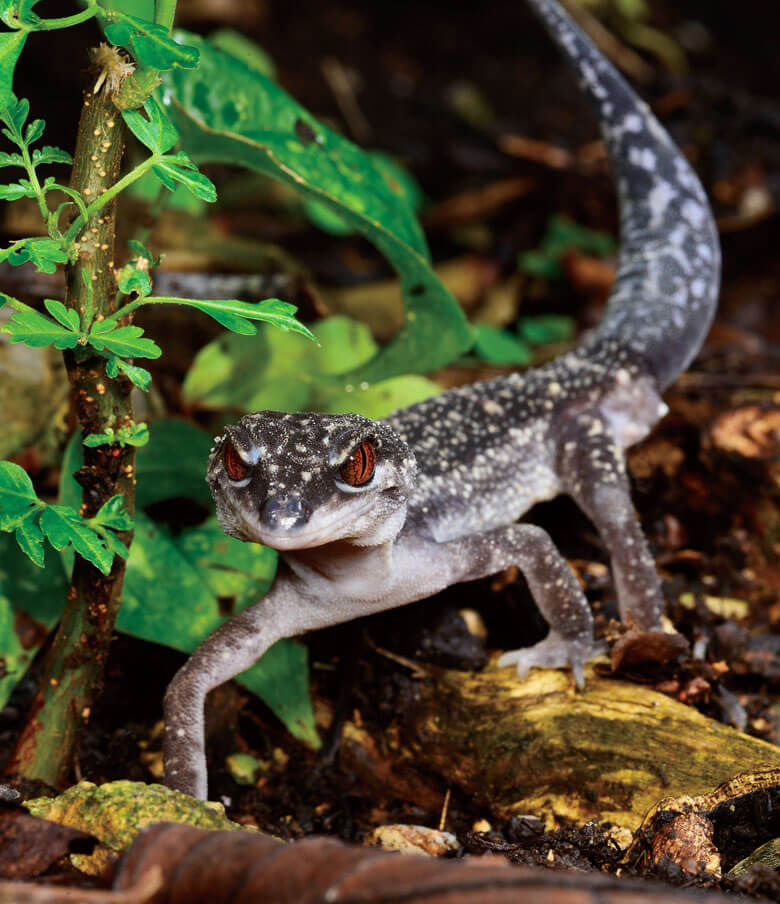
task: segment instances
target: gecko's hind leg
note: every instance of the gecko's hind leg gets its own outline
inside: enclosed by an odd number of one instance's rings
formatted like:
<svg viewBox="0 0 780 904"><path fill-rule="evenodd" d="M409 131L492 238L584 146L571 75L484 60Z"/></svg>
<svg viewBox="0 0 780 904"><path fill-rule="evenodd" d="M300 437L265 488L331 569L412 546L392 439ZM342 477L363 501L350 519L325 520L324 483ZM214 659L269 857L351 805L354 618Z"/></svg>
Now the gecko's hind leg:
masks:
<svg viewBox="0 0 780 904"><path fill-rule="evenodd" d="M598 653L593 637L593 617L588 603L573 572L546 532L536 525L521 523L466 537L446 544L445 548L452 561L458 563L459 580L472 580L494 574L512 565L520 568L537 605L551 628L548 636L534 646L505 653L498 659L499 666L516 665L518 674L525 676L531 667L571 667L578 687L584 686L584 663Z"/></svg>
<svg viewBox="0 0 780 904"><path fill-rule="evenodd" d="M570 495L594 523L608 551L622 622L646 631L659 629L663 606L663 596L657 571L631 499L629 482L626 473L624 452L615 442L607 423L599 414L583 413L576 418L561 444L558 472L564 491Z"/></svg>

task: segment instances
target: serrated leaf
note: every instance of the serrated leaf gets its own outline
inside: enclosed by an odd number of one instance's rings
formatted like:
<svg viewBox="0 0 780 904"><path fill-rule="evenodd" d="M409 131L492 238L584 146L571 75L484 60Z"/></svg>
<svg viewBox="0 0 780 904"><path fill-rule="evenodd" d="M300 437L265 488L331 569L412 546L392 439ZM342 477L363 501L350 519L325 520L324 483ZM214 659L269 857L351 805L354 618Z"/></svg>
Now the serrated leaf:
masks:
<svg viewBox="0 0 780 904"><path fill-rule="evenodd" d="M66 308L64 304L58 300L48 299L44 299L44 305L53 318L67 329L76 332L80 331L80 323L78 314L75 310Z"/></svg>
<svg viewBox="0 0 780 904"><path fill-rule="evenodd" d="M1 331L9 334L11 343L20 342L35 348L51 345L60 350L73 348L78 344L79 334L63 327L50 318L38 312L30 310L15 313Z"/></svg>
<svg viewBox="0 0 780 904"><path fill-rule="evenodd" d="M11 462L0 461L0 530L8 531L18 528L24 519L30 514L31 510L41 505L27 472L21 467Z"/></svg>
<svg viewBox="0 0 780 904"><path fill-rule="evenodd" d="M276 299L267 299L255 304L238 300L229 299L225 300L195 299L160 296L154 296L147 299L147 303L176 304L193 307L205 313L233 332L251 335L256 334L256 328L250 321L266 322L285 332L294 332L316 341L311 331L293 316L297 309L293 304Z"/></svg>
<svg viewBox="0 0 780 904"><path fill-rule="evenodd" d="M18 183L12 183L0 186L0 200L14 201L24 197L36 198L36 193L29 184L25 185L21 181Z"/></svg>
<svg viewBox="0 0 780 904"><path fill-rule="evenodd" d="M24 141L29 146L39 139L43 134L45 127L45 121L41 119L37 119L30 122L26 127L24 134Z"/></svg>
<svg viewBox="0 0 780 904"><path fill-rule="evenodd" d="M171 95L169 113L179 129L181 145L196 163L216 162L240 165L272 177L335 212L376 245L388 258L400 276L408 317L396 337L356 374L349 375L356 381L373 381L402 373L432 371L467 351L474 338L460 306L432 270L424 237L406 194L395 178L356 146L321 124L270 80L194 35L181 34L201 51L201 65L195 73L174 72L164 75L164 85Z"/></svg>
<svg viewBox="0 0 780 904"><path fill-rule="evenodd" d="M7 107L13 96L12 92L13 78L15 67L25 43L27 34L24 30L0 33L0 111Z"/></svg>
<svg viewBox="0 0 780 904"><path fill-rule="evenodd" d="M44 146L43 148L33 150L32 159L33 166L58 163L71 165L73 162L71 155L64 150L50 146Z"/></svg>
<svg viewBox="0 0 780 904"><path fill-rule="evenodd" d="M161 350L154 341L143 337L143 329L135 325L116 327L107 332L101 329L101 323L93 325L88 338L91 345L98 350L105 349L122 358L126 357L131 358L138 357L154 359L160 357Z"/></svg>
<svg viewBox="0 0 780 904"><path fill-rule="evenodd" d="M17 99L12 93L7 99L5 104L0 103L0 119L17 135L9 134L8 137L16 143L19 143L24 124L29 114L29 101L25 98Z"/></svg>
<svg viewBox="0 0 780 904"><path fill-rule="evenodd" d="M153 172L167 188L172 189L177 182L185 186L193 195L207 202L215 202L217 197L216 188L211 180L196 169L168 162L168 158L164 158L165 162L153 167ZM172 179L174 186L170 184Z"/></svg>
<svg viewBox="0 0 780 904"><path fill-rule="evenodd" d="M135 385L143 391L148 391L151 385L152 379L151 374L145 369L129 363L119 358L114 357L110 357L107 362L106 369L107 375L112 378L116 378L120 371L124 373L131 381Z"/></svg>
<svg viewBox="0 0 780 904"><path fill-rule="evenodd" d="M145 118L138 110L127 109L122 111L122 116L129 129L144 145L157 154L163 154L172 148L178 139L177 130L167 115L156 101L151 96L145 103L143 108L147 115Z"/></svg>
<svg viewBox="0 0 780 904"><path fill-rule="evenodd" d="M90 521L91 524L98 525L120 531L129 531L133 529L134 524L133 519L124 509L124 498L120 495L115 495L104 504Z"/></svg>
<svg viewBox="0 0 780 904"><path fill-rule="evenodd" d="M189 44L179 44L171 38L166 27L114 10L111 13L112 24L105 28L105 34L108 40L130 51L139 63L152 69L167 70L174 68L190 69L198 67L199 55L197 48Z"/></svg>
<svg viewBox="0 0 780 904"><path fill-rule="evenodd" d="M67 262L68 258L66 252L56 240L45 238L29 238L0 252L0 260L7 259L12 266L19 266L31 260L38 272L51 273L56 272L57 264ZM23 184L25 180L20 180Z"/></svg>
<svg viewBox="0 0 780 904"><path fill-rule="evenodd" d="M0 152L0 168L13 166L25 169L24 160L20 154L16 153L12 153Z"/></svg>
<svg viewBox="0 0 780 904"><path fill-rule="evenodd" d="M105 575L109 574L115 556L105 546L99 534L93 529L70 507L57 505L50 505L45 508L40 517L40 528L55 549L62 550L70 544L77 553L92 564Z"/></svg>
<svg viewBox="0 0 780 904"><path fill-rule="evenodd" d="M45 557L43 543L43 534L36 521L36 513L32 512L26 516L15 532L15 538L20 548L37 567L44 567Z"/></svg>

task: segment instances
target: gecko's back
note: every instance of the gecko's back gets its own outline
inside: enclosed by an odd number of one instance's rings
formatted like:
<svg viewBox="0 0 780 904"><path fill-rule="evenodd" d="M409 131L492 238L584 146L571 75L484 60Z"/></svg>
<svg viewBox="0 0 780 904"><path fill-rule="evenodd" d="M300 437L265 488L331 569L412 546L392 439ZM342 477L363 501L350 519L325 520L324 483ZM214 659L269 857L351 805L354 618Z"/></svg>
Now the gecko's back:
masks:
<svg viewBox="0 0 780 904"><path fill-rule="evenodd" d="M596 108L617 185L621 219L621 246L616 278L602 322L577 349L541 369L453 390L394 414L388 422L411 447L418 461L418 484L410 501L410 519L425 522L431 534L440 540L512 522L538 500L551 498L562 490L557 465L562 442L570 441L570 421L587 409L600 417L606 434L622 449L643 438L664 410L657 395L689 364L703 342L715 311L720 275L720 253L715 227L703 189L687 162L645 105L553 0L528 0L575 68L582 87Z"/></svg>

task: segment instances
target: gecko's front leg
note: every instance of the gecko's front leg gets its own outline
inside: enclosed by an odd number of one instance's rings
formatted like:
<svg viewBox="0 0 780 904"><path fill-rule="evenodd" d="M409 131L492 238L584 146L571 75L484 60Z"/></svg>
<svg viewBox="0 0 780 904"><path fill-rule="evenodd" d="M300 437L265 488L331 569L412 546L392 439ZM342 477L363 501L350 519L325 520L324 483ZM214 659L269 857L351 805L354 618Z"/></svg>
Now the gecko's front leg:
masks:
<svg viewBox="0 0 780 904"><path fill-rule="evenodd" d="M170 787L201 799L207 797L207 778L204 725L204 704L209 692L252 666L272 644L281 638L299 633L306 627L300 627L291 620L303 611L297 604L298 597L288 577L278 577L268 595L224 624L201 644L174 677L165 694L164 703L165 730L163 743L164 781Z"/></svg>
<svg viewBox="0 0 780 904"><path fill-rule="evenodd" d="M514 565L521 569L536 603L550 627L548 636L534 646L505 653L499 660L499 666L516 664L519 675L524 676L531 667L571 667L578 687L584 687L584 663L599 651L593 640L593 617L587 601L572 571L545 530L535 525L520 523L465 537L441 545L438 555L444 557L454 579L460 581L474 580L494 574Z"/></svg>

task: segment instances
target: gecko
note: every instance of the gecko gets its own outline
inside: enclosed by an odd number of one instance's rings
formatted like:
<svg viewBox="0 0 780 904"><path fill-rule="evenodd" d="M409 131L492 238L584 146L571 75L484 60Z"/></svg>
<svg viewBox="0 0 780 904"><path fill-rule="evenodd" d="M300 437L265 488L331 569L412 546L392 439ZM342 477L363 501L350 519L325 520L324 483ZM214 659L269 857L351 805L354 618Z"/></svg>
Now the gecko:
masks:
<svg viewBox="0 0 780 904"><path fill-rule="evenodd" d="M569 667L578 688L584 685L584 663L596 653L592 612L573 572L544 529L518 520L534 503L567 493L591 520L607 549L622 622L643 631L659 630L664 600L654 562L632 503L624 450L641 440L667 411L660 394L690 363L702 345L715 312L720 280L720 249L712 212L696 174L649 109L555 0L526 0L575 71L581 88L595 108L616 186L620 219L620 244L615 279L602 320L575 348L543 367L452 389L376 421L351 413L336 415L263 411L245 416L217 439L206 472L221 526L228 535L279 550L281 564L269 594L215 630L176 674L165 695L164 770L167 785L202 799L207 795L203 705L208 692L248 668L276 641L423 599L454 583L476 580L517 565L549 627L549 635L532 647L504 653L497 664L514 666L522 677L533 667Z"/></svg>

